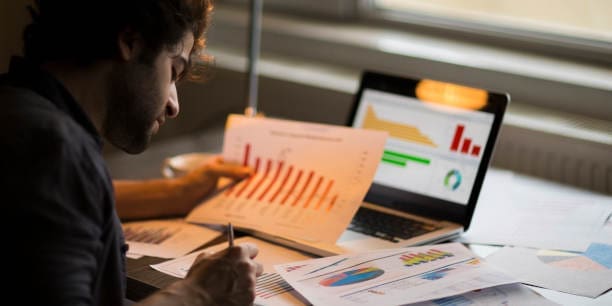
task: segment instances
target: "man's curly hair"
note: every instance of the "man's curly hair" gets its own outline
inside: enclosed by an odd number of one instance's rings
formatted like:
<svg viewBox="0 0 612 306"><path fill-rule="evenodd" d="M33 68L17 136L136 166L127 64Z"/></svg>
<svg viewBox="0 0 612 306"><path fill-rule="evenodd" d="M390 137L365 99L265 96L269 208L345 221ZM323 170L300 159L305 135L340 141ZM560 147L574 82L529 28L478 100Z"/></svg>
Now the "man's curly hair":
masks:
<svg viewBox="0 0 612 306"><path fill-rule="evenodd" d="M119 33L127 28L138 33L142 36L150 54L156 54L164 48L172 48L178 45L188 30L194 35L195 43L191 53L191 62L200 63L208 58L202 52L205 46L204 33L208 26L212 7L212 0L100 0L96 1L86 0L36 0L34 5L29 8L33 21L24 29L24 53L25 57L39 64L54 61L69 61L81 65L86 65L100 59L109 59L118 56L117 41ZM199 69L190 69L189 77L197 78Z"/></svg>

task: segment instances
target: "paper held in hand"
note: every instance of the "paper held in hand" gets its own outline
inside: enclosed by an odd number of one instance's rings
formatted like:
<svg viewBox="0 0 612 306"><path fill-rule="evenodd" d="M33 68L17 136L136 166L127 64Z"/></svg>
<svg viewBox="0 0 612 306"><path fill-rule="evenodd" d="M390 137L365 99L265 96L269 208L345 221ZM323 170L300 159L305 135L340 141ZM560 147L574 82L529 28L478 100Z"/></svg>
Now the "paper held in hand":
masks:
<svg viewBox="0 0 612 306"><path fill-rule="evenodd" d="M387 135L383 132L364 130L338 126L257 117L253 118L237 115L229 115L226 127L223 150L224 161L248 165L256 171L254 175L220 192L194 209L187 217L187 222L221 224L231 222L237 227L289 239L333 244L347 227L369 189L382 154Z"/></svg>

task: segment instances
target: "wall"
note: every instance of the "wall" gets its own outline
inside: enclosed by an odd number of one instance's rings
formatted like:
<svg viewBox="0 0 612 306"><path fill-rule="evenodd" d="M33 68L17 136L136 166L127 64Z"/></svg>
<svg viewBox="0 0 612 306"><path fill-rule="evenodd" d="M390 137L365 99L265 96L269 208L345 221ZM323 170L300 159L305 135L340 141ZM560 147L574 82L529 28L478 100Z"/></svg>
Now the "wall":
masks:
<svg viewBox="0 0 612 306"><path fill-rule="evenodd" d="M0 2L0 72L7 72L10 57L15 54L21 54L22 44L22 35L23 27L31 20L25 6L33 2L30 0L5 0Z"/></svg>

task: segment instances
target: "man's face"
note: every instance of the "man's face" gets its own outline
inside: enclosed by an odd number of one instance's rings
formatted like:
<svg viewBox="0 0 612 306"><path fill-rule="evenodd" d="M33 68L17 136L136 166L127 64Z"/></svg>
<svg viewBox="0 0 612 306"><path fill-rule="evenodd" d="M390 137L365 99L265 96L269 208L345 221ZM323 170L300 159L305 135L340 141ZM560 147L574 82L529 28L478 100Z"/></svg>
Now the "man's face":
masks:
<svg viewBox="0 0 612 306"><path fill-rule="evenodd" d="M189 56L194 43L193 35L189 33L185 35L182 41L174 48L169 49L165 48L154 57L141 57L121 64L114 68L111 77L108 100L108 106L103 127L103 134L113 144L129 153L139 153L145 150L149 143L153 134L157 133L160 127L168 117L173 118L178 115L179 107L176 91L176 80L187 68Z"/></svg>

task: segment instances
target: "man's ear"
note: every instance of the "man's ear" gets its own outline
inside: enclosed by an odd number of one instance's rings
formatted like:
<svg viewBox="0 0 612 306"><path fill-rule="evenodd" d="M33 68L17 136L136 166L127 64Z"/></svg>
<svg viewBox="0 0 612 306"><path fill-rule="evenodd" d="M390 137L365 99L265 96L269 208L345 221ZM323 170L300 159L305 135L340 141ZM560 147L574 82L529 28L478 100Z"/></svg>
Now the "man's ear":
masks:
<svg viewBox="0 0 612 306"><path fill-rule="evenodd" d="M128 28L121 31L118 36L117 40L119 53L120 58L127 61L137 58L143 50L144 45L142 37L140 34Z"/></svg>

